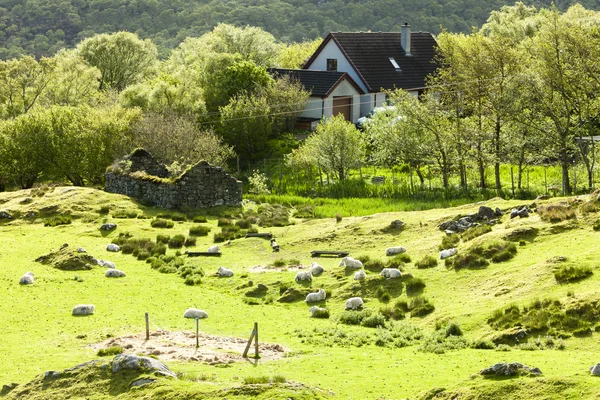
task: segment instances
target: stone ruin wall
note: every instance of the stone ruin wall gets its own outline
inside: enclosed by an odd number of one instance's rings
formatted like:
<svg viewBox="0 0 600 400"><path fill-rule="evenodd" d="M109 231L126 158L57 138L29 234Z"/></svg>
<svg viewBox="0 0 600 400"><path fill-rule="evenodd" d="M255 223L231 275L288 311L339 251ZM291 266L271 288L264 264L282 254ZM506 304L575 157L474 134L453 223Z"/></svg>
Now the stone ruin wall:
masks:
<svg viewBox="0 0 600 400"><path fill-rule="evenodd" d="M166 169L152 158L146 151L141 157L135 157L135 151L129 158L131 165L130 173L110 172L106 173L105 191L113 193L123 194L136 199L142 203L162 208L174 209L189 208L203 208L217 206L237 206L241 204L242 198L242 183L225 172L223 168L212 166L203 161L195 165L173 183L159 182L131 176L131 172L144 171L149 175L165 177Z"/></svg>

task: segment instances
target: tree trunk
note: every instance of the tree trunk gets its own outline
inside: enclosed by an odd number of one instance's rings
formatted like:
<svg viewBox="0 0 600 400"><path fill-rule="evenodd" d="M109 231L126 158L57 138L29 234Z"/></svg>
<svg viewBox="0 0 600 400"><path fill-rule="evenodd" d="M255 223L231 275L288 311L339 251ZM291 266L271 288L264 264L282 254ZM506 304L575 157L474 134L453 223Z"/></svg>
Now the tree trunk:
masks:
<svg viewBox="0 0 600 400"><path fill-rule="evenodd" d="M496 189L498 192L501 190L500 171L500 152L501 148L500 143L500 134L501 126L498 118L495 125L495 136L494 141L495 149L495 163L494 167L495 171L495 179Z"/></svg>
<svg viewBox="0 0 600 400"><path fill-rule="evenodd" d="M421 186L425 185L424 184L424 177L419 167L416 167L415 170L416 173L419 178Z"/></svg>
<svg viewBox="0 0 600 400"><path fill-rule="evenodd" d="M0 192L4 192L6 189L5 183L3 179L0 178Z"/></svg>
<svg viewBox="0 0 600 400"><path fill-rule="evenodd" d="M569 165L568 161L564 160L562 162L561 160L562 178L562 185L563 195L566 195L571 194L571 189L569 177Z"/></svg>
<svg viewBox="0 0 600 400"><path fill-rule="evenodd" d="M70 175L66 174L67 179L75 186L83 187L85 185L84 181L82 177L78 175Z"/></svg>
<svg viewBox="0 0 600 400"><path fill-rule="evenodd" d="M481 143L478 143L477 147L478 155L477 160L479 176L480 181L479 186L482 190L486 188L485 175L485 167L483 157L483 152Z"/></svg>

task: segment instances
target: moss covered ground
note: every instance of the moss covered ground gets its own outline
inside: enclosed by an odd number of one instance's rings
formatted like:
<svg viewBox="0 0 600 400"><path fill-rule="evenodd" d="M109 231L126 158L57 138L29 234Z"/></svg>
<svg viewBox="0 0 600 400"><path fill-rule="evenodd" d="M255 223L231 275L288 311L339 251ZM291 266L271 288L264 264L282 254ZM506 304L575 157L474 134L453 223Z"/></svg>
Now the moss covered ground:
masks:
<svg viewBox="0 0 600 400"><path fill-rule="evenodd" d="M575 335L573 329L536 329L522 340L485 349L475 343L493 342L505 329L487 322L514 304L520 311L518 324L535 313L523 310L538 300L558 300L563 304L597 304L599 282L600 234L592 228L600 216L582 199L567 199L576 217L550 223L533 212L529 218L511 220L506 214L491 231L458 243L459 255L493 242L512 240L517 249L514 257L477 268L447 268L442 261L432 268L419 269L413 264L429 255L436 255L445 234L437 228L441 222L477 211L479 204L423 211L385 213L356 217L291 220L292 224L280 227L257 227L259 231L274 233L281 252L273 253L267 239L240 238L220 243L222 257L184 257L184 266L204 273L191 285L177 273L162 273L131 254L107 252L106 245L126 233L134 238L156 240L157 235L189 235L194 213L171 228L152 228L151 220L166 211L144 207L125 197L87 188L65 187L0 193L0 211L7 211L15 218L0 220L0 319L2 323L0 384L32 382L31 390L14 398L111 398L156 398L198 398L202 392L205 398L313 398L317 396L346 399L455 398L494 398L500 392L503 398L598 398L598 380L589 375L589 368L600 361L598 321L587 320L588 331ZM143 332L145 311L150 314L151 330L193 331L195 323L182 317L188 307L204 309L210 317L200 322L201 331L214 335L248 338L254 322L259 324L260 342L282 344L288 351L282 360L237 362L226 366L189 362L166 362L181 377L140 388L112 392L99 389L108 385L101 376L86 385L97 389L89 393L85 385L70 384L57 387L34 383L44 371L68 368L98 357L90 345L114 337ZM406 291L406 279L385 281L375 270L368 270L365 284L353 280L353 272L343 269L336 258L311 259L310 250L346 250L354 257L364 256L384 260L386 247L404 246L412 261L400 267L426 284L417 292ZM345 300L352 295L364 295L365 308L375 314L398 303L408 304L419 295L435 306L433 312L417 317L406 311L404 320L387 320L378 328L341 324ZM114 262L128 276L118 279L105 279L103 266L81 271L64 271L33 261L40 256L57 250L66 242L73 249L81 247L94 257ZM517 361L542 370L542 377L489 380L476 375L480 370L501 361ZM279 302L280 295L291 288L301 292L325 288L329 297L318 305L331 311L328 319L312 319L304 301ZM221 210L205 213L211 234L197 237L195 247L165 250L168 256L189 251L204 251L213 244L219 216L237 220L240 210ZM317 260L326 271L308 283L295 283L295 265L272 266L282 259L295 260L306 266ZM565 265L591 270L582 279L557 281L556 273ZM94 316L72 317L71 310L75 304L95 304ZM504 210L529 202L494 199L481 204ZM248 382L283 375L286 384L244 385ZM58 215L71 215L71 224L47 226L43 222ZM449 323L460 324L462 337L441 334ZM19 277L31 270L36 278L34 285L18 285ZM234 270L233 278L215 277L219 265ZM387 229L396 218L406 222L406 229L398 231ZM580 315L570 315L580 323L591 316L582 305ZM98 229L106 221L119 224L113 232ZM518 232L537 232L520 239ZM526 321L531 326L542 323L539 319ZM253 290L262 283L268 290Z"/></svg>

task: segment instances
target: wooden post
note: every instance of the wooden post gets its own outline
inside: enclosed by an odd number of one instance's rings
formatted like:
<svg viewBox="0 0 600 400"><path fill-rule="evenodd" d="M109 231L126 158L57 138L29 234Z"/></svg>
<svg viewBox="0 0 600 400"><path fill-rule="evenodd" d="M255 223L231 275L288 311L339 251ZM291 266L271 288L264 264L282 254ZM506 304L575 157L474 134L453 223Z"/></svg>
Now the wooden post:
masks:
<svg viewBox="0 0 600 400"><path fill-rule="evenodd" d="M246 358L247 358L247 354L251 345L253 338L254 340L256 325L252 331L251 335L245 349L243 353L243 357Z"/></svg>
<svg viewBox="0 0 600 400"><path fill-rule="evenodd" d="M196 318L196 348L199 348L199 318Z"/></svg>
<svg viewBox="0 0 600 400"><path fill-rule="evenodd" d="M146 340L149 340L149 315L146 311L145 315L145 319L146 335Z"/></svg>
<svg viewBox="0 0 600 400"><path fill-rule="evenodd" d="M255 358L258 358L259 356L259 352L258 333L258 323L256 322L254 323L255 341Z"/></svg>

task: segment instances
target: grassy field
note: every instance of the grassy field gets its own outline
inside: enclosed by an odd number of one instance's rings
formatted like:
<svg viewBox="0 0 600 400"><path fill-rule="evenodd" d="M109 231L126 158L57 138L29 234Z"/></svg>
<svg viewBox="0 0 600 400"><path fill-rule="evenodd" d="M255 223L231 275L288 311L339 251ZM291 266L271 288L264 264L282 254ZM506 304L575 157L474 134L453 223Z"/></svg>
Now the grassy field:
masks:
<svg viewBox="0 0 600 400"><path fill-rule="evenodd" d="M600 249L597 245L600 233L592 228L597 219L596 202L586 199L564 199L575 218L552 222L542 220L539 213L512 220L506 215L486 234L458 244L459 255L486 243L502 240L512 232L536 232L516 241L517 255L504 262L492 262L485 268L447 269L441 260L434 268L417 269L415 263L429 254L436 257L445 234L437 228L441 222L477 211L481 203L423 211L392 212L344 218L292 219L293 224L281 227L257 227L260 232L273 232L282 251L273 254L267 240L254 238L221 242L221 258L186 258L183 265L202 269L205 275L197 285L186 285L178 273L162 273L129 254L106 252L106 246L124 233L154 240L158 234L187 236L195 221L175 221L171 229L151 227L152 219L165 211L140 206L125 197L86 188L66 188L0 193L0 211L7 211L15 218L0 220L0 278L1 284L0 318L2 325L0 383L33 381L25 390L15 389L7 398L109 398L223 398L282 398L396 399L409 398L496 398L500 392L503 398L598 398L597 379L589 375L589 368L600 361L597 321L590 320L588 332L532 330L522 342L477 349L475 343L493 341L501 331L488 323L495 311L514 305L527 308L534 300L556 299L566 306L598 299ZM109 338L144 332L144 312L150 314L151 330L194 331L195 323L182 317L189 306L206 310L210 317L199 324L202 332L212 335L247 338L255 321L259 324L261 343L281 344L287 351L282 359L212 365L199 362L167 361L167 365L181 377L134 390L119 387L106 392L102 383L48 387L33 379L48 370L61 370L98 357L92 345ZM410 292L407 279L385 281L374 269L367 270L367 282L360 284L333 258L317 259L326 273L304 284L294 282L296 264L311 264L310 250L347 250L355 257L368 256L372 259L386 261L385 248L404 245L411 260L401 268L424 282L426 287ZM342 324L345 300L352 295L361 295L372 314L403 300L408 304L418 296L425 297L436 309L427 315L386 322L378 328ZM37 257L59 249L66 242L72 248L82 247L96 258L112 261L128 275L120 279L105 279L103 266L83 271L64 271L34 261ZM476 375L482 369L500 362L516 361L542 370L543 376L493 380ZM329 298L319 305L329 308L330 319L310 318L303 292L325 287ZM218 216L208 216L209 236L199 236L195 246L178 250L204 251L213 244L213 234L219 232ZM564 265L588 269L591 273L566 283L558 283L554 273ZM71 317L71 308L77 304L95 304L95 315L87 317ZM494 199L481 204L506 210L530 202ZM284 303L276 300L292 288L301 292L300 300ZM274 376L284 377L285 384L246 385ZM19 277L31 270L37 279L33 285L18 285ZM43 226L58 215L71 215L70 224ZM214 275L220 265L232 269L235 274L232 278L219 278ZM463 335L440 335L452 323L460 325ZM398 218L407 224L403 231L389 230L389 223ZM245 295L262 282L269 290L255 297ZM118 228L108 234L98 229L105 222L117 222ZM220 210L235 220L238 211ZM529 313L522 322L534 324ZM561 264L554 261L560 256L567 258ZM167 249L167 255L174 255L177 249ZM550 199L537 205L559 201Z"/></svg>

